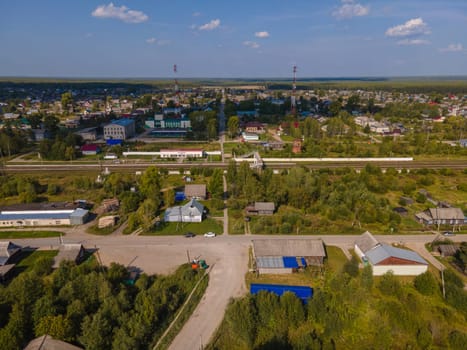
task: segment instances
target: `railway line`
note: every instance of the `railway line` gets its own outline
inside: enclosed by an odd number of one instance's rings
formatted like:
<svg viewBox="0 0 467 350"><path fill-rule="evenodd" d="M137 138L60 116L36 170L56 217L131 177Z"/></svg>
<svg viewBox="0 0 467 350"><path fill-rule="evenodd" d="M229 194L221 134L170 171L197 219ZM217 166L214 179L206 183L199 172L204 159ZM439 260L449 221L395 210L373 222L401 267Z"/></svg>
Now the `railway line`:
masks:
<svg viewBox="0 0 467 350"><path fill-rule="evenodd" d="M172 170L178 170L183 169L188 170L195 167L202 167L228 169L228 162L184 162L180 163L172 162L166 162L134 161L121 163L82 163L54 164L50 163L44 164L35 164L31 163L17 164L5 164L0 170L7 173L44 172L67 172L71 171L76 172L87 172L91 171L102 172L106 170L113 172L125 172L142 171L150 166L154 166L165 169ZM447 169L460 170L467 169L467 160L437 160L429 161L425 160L401 161L334 161L312 162L295 162L293 159L285 162L270 162L266 159L263 159L265 167L279 170L291 168L298 166L306 167L310 169L325 169L348 168L361 169L370 163L381 168L410 169Z"/></svg>

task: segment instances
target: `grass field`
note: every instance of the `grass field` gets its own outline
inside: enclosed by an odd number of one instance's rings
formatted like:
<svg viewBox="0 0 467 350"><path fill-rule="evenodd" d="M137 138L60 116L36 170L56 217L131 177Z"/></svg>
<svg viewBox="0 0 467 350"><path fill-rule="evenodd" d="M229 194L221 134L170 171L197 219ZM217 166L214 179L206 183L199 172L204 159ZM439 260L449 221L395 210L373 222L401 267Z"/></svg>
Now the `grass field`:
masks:
<svg viewBox="0 0 467 350"><path fill-rule="evenodd" d="M34 238L38 238L59 237L60 235L64 236L66 234L65 233L57 231L35 231L21 230L17 230L15 231L0 231L0 239L13 239Z"/></svg>
<svg viewBox="0 0 467 350"><path fill-rule="evenodd" d="M154 230L144 235L182 235L188 232L192 232L198 235L201 235L209 231L211 231L217 234L222 234L223 228L219 221L212 219L206 219L200 223L162 223L159 227Z"/></svg>

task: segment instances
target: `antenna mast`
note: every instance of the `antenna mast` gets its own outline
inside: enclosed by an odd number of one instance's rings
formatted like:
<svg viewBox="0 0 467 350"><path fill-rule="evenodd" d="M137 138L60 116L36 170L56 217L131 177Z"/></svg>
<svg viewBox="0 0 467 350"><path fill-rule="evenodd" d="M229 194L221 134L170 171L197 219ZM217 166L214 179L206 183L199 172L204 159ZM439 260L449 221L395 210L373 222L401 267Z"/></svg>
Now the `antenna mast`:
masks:
<svg viewBox="0 0 467 350"><path fill-rule="evenodd" d="M297 68L295 64L293 67L293 83L292 87L291 104L291 112L294 116L296 113L296 76Z"/></svg>

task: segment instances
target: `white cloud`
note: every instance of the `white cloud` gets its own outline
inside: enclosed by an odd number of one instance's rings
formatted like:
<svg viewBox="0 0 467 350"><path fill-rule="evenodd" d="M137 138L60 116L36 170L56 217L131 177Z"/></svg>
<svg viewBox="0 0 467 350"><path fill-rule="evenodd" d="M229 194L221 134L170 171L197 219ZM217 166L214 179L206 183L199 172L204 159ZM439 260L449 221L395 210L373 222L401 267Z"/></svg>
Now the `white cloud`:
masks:
<svg viewBox="0 0 467 350"><path fill-rule="evenodd" d="M115 6L112 2L107 5L102 5L97 7L92 13L92 17L103 18L113 18L121 20L127 23L139 23L147 21L149 17L144 13L142 11L132 10L123 5L119 7Z"/></svg>
<svg viewBox="0 0 467 350"><path fill-rule="evenodd" d="M370 6L365 6L359 3L357 3L353 0L341 0L342 5L335 10L332 14L335 18L342 19L356 17L365 16L369 14L370 10Z"/></svg>
<svg viewBox="0 0 467 350"><path fill-rule="evenodd" d="M430 30L427 24L422 20L424 19L420 18L415 18L409 20L403 24L395 26L390 28L386 31L385 35L391 37L403 37L416 35L427 34L431 34Z"/></svg>
<svg viewBox="0 0 467 350"><path fill-rule="evenodd" d="M215 19L205 24L200 26L198 29L201 30L212 30L220 26L220 21L219 19Z"/></svg>
<svg viewBox="0 0 467 350"><path fill-rule="evenodd" d="M255 37L262 38L266 38L270 36L268 32L266 31L260 31L255 33Z"/></svg>
<svg viewBox="0 0 467 350"><path fill-rule="evenodd" d="M245 46L255 49L259 48L261 46L257 43L252 41L244 41L243 44Z"/></svg>
<svg viewBox="0 0 467 350"><path fill-rule="evenodd" d="M426 45L431 43L427 40L419 39L404 39L397 42L397 45L406 45L404 46L411 45Z"/></svg>
<svg viewBox="0 0 467 350"><path fill-rule="evenodd" d="M438 49L442 52L461 52L466 50L463 46L463 45L459 43L457 44L450 44L445 48Z"/></svg>
<svg viewBox="0 0 467 350"><path fill-rule="evenodd" d="M201 13L199 12L193 12L192 15L193 17L197 17L201 15Z"/></svg>
<svg viewBox="0 0 467 350"><path fill-rule="evenodd" d="M157 44L159 46L164 46L169 44L171 42L168 40L163 40L157 39L153 37L146 39L146 43L151 44L149 45Z"/></svg>

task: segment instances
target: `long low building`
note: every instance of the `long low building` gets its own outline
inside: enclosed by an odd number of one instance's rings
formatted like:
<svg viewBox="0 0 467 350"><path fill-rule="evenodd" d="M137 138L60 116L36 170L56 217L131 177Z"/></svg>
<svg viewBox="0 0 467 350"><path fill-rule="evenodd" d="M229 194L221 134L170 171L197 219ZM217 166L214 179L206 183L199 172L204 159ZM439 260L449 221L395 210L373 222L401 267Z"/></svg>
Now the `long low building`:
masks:
<svg viewBox="0 0 467 350"><path fill-rule="evenodd" d="M259 239L253 241L253 251L257 270L260 274L267 273L277 274L290 273L298 269L308 266L321 266L326 255L323 243L320 239Z"/></svg>
<svg viewBox="0 0 467 350"><path fill-rule="evenodd" d="M74 209L48 210L33 210L11 211L0 211L0 227L11 227L34 226L48 226L71 225L79 225L84 224L87 220L89 215L89 211L81 208Z"/></svg>

